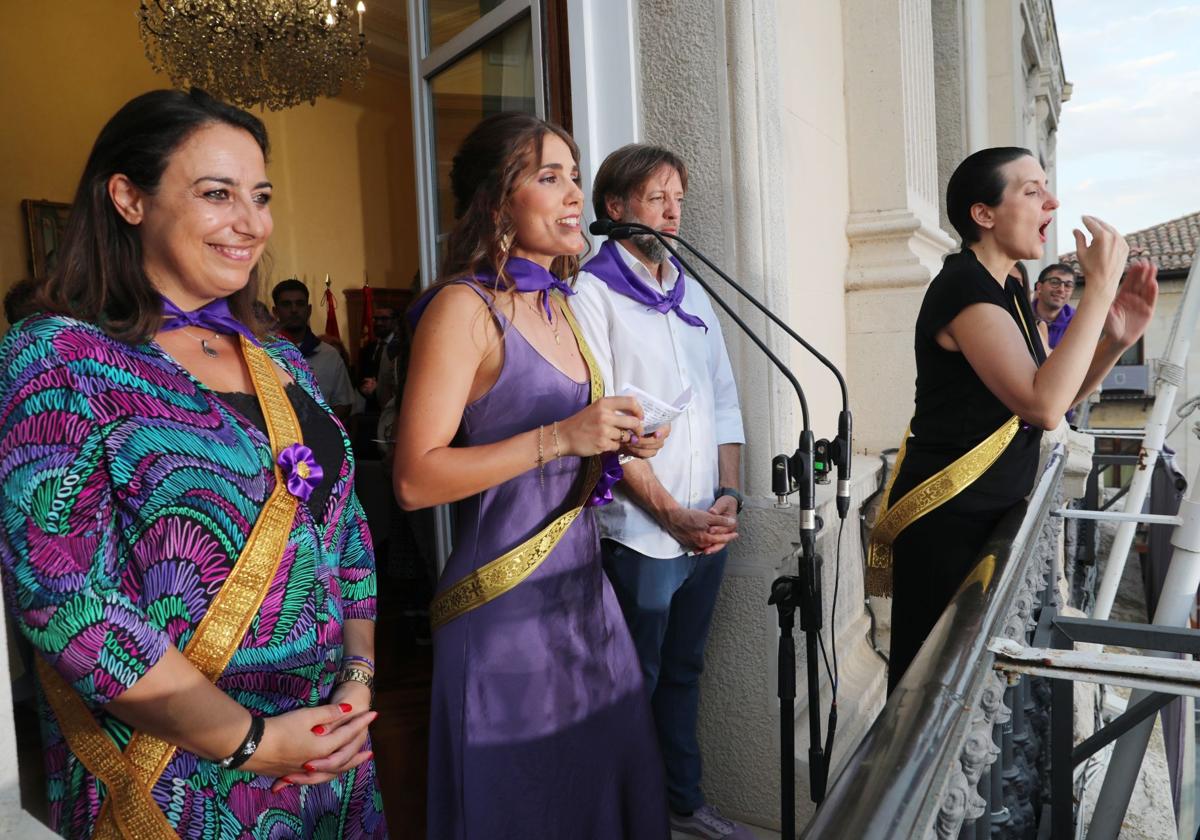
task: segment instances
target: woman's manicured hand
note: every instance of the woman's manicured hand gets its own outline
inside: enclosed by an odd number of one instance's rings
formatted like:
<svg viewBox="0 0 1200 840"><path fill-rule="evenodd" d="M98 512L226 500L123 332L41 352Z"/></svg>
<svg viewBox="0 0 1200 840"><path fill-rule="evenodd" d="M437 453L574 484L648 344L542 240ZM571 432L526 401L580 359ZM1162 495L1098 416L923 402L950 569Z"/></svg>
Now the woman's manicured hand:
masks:
<svg viewBox="0 0 1200 840"><path fill-rule="evenodd" d="M626 396L614 396L601 398L573 416L558 422L561 455L588 456L619 450L623 444L629 443L634 435L641 437L643 411L635 398ZM550 439L545 439L543 448L550 460L554 454L553 444ZM551 431L547 427L545 435Z"/></svg>
<svg viewBox="0 0 1200 840"><path fill-rule="evenodd" d="M325 781L368 760L371 754L359 752L367 736L367 727L377 718L377 713L366 709L355 709L352 704L344 702L296 710L266 719L260 746L241 768L260 775L285 779L290 783L309 784Z"/></svg>
<svg viewBox="0 0 1200 840"><path fill-rule="evenodd" d="M653 433L641 436L634 435L627 444L622 445L619 450L620 454L642 459L647 459L652 457L660 451L670 433L670 424L658 427Z"/></svg>

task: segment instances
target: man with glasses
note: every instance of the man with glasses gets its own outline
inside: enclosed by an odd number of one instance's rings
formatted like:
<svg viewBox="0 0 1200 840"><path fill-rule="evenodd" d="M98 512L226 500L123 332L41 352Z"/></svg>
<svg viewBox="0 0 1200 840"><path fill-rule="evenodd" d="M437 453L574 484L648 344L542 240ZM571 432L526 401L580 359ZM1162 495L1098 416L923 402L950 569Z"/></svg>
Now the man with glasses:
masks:
<svg viewBox="0 0 1200 840"><path fill-rule="evenodd" d="M1033 310L1038 321L1046 323L1048 331L1048 344L1051 349L1057 346L1076 310L1068 302L1076 286L1076 274L1070 266L1060 263L1048 265L1042 270L1035 285L1035 293Z"/></svg>

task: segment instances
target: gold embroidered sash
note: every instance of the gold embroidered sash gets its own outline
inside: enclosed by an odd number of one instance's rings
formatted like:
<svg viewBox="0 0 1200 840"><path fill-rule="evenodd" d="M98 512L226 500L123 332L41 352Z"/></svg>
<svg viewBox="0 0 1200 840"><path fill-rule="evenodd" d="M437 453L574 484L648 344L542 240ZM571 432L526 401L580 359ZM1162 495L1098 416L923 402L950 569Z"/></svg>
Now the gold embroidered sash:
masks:
<svg viewBox="0 0 1200 840"><path fill-rule="evenodd" d="M600 457L590 457L588 461L581 498L572 509L561 515L539 532L511 550L466 575L437 596L430 605L430 623L434 629L508 592L532 574L550 554L567 530L583 510L601 474ZM604 397L604 387L597 364L566 301L556 294L562 304L561 309L576 339L588 370L591 387L591 403Z"/></svg>
<svg viewBox="0 0 1200 840"><path fill-rule="evenodd" d="M888 499L904 458L909 434L906 430L892 475L889 479L877 520L870 536L865 584L868 595L886 596L892 593L892 543L906 527L959 494L982 475L1000 456L1015 436L1020 426L1019 416L1014 415L1004 424L973 448L943 469L914 487L892 506L888 507Z"/></svg>
<svg viewBox="0 0 1200 840"><path fill-rule="evenodd" d="M973 448L940 471L921 482L890 507L888 503L894 483L904 459L911 426L905 431L894 468L884 492L882 504L869 540L865 587L868 595L890 596L892 592L893 541L905 528L962 492L992 466L1015 437L1020 427L1020 418L1014 414L1010 419ZM1038 358L1028 325L1018 301L1016 311L1035 362Z"/></svg>
<svg viewBox="0 0 1200 840"><path fill-rule="evenodd" d="M122 837L138 840L177 840L177 835L149 793L173 757L175 745L143 732L135 732L123 754L104 732L82 699L58 673L39 656L36 666L49 702L72 752L108 789L93 836L97 840L112 840ZM213 683L222 674L259 610L285 551L298 502L286 489L286 482L276 465L275 486L258 517L239 558L182 653ZM302 440L299 424L269 356L263 349L242 336L240 345L266 421L273 460L285 448Z"/></svg>

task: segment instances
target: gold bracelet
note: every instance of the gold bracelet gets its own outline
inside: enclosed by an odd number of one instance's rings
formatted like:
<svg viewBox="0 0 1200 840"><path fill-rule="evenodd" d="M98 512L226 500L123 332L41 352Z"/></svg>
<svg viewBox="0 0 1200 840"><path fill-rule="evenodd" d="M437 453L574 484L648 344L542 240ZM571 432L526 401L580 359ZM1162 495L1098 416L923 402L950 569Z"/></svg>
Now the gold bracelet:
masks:
<svg viewBox="0 0 1200 840"><path fill-rule="evenodd" d="M374 687L375 679L374 674L358 667L348 666L340 670L336 681L336 685L340 685L348 682L356 682L361 684L368 688L373 703L375 691Z"/></svg>
<svg viewBox="0 0 1200 840"><path fill-rule="evenodd" d="M558 430L557 425L557 421L554 421L552 427L555 449L555 458L558 459L562 457Z"/></svg>
<svg viewBox="0 0 1200 840"><path fill-rule="evenodd" d="M538 431L538 442L537 465L539 472L539 481L540 487L544 489L544 466L545 462L544 458L543 445L544 426L539 426Z"/></svg>

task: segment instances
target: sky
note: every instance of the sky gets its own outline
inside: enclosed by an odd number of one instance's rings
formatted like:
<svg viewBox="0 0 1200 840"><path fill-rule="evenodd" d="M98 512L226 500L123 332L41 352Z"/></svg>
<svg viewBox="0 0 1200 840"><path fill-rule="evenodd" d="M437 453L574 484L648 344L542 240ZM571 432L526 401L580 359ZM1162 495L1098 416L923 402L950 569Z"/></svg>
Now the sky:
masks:
<svg viewBox="0 0 1200 840"><path fill-rule="evenodd" d="M1069 101L1063 105L1057 144L1057 179L1059 200L1059 254L1076 248L1071 232L1084 212L1102 218L1125 234L1200 211L1200 0L1054 0L1054 9L1066 78L1074 87Z"/></svg>

